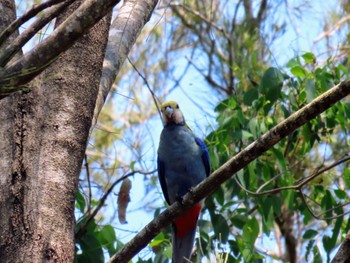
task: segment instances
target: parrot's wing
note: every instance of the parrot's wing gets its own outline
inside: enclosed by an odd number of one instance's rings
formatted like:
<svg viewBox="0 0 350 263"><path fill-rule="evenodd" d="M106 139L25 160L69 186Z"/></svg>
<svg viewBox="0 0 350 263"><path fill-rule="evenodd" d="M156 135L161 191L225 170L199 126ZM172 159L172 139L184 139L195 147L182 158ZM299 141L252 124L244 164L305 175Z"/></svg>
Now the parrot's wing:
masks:
<svg viewBox="0 0 350 263"><path fill-rule="evenodd" d="M157 161L158 171L158 175L161 186L166 202L170 205L170 199L169 199L167 187L165 179L165 171L164 162L160 160L159 156L158 155Z"/></svg>
<svg viewBox="0 0 350 263"><path fill-rule="evenodd" d="M195 140L197 144L198 145L199 145L202 150L202 155L201 157L205 167L207 177L208 176L210 175L210 162L209 153L205 143L200 139L201 138L196 137Z"/></svg>

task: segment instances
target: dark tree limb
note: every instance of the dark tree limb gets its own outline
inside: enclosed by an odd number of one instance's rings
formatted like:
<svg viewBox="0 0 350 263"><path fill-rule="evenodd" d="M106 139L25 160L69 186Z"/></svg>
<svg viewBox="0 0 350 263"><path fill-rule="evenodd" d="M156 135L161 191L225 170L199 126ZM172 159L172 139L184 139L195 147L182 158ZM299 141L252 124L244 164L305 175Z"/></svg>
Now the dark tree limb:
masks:
<svg viewBox="0 0 350 263"><path fill-rule="evenodd" d="M160 231L163 228L170 224L175 218L201 200L209 195L224 182L230 178L236 173L288 135L329 108L337 102L350 94L350 79L347 79L326 92L293 114L263 135L240 152L224 164L190 192L183 196L182 203L176 202L154 219L147 225L129 242L125 245L121 251L110 259L110 263L117 263L127 262L137 253L149 243Z"/></svg>

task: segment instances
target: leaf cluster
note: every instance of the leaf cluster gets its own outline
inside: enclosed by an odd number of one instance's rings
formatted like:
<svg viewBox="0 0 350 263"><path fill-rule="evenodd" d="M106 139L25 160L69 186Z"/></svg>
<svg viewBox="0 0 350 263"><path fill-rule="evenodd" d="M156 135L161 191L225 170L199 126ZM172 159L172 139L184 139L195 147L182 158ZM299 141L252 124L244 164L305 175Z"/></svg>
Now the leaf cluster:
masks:
<svg viewBox="0 0 350 263"><path fill-rule="evenodd" d="M204 255L214 251L219 252L215 245L219 242L223 252L229 254L228 262L255 262L267 257L284 260L286 256L277 252L273 245L263 246L267 239L272 238L277 246L281 246L280 235L288 239L287 230L292 236L302 251L299 259L316 260L320 259L320 251L324 251L329 259L331 253L341 239L343 233L349 231L350 223L344 215L348 213L349 170L346 165L348 152L350 105L349 101L344 100L303 126L238 173L206 200L206 208L209 213L209 220L201 220L200 224L211 226L202 228L198 242ZM317 66L315 56L309 51L291 60L287 65L287 71L271 67L262 74L259 86L252 86L245 92L231 96L224 100L216 107L218 128L208 135L207 140L213 169L218 168L232 156L268 130L348 76L349 72L342 64L334 65L330 61L323 66ZM341 159L343 160L330 167L329 165ZM321 241L322 247L317 246L317 239Z"/></svg>

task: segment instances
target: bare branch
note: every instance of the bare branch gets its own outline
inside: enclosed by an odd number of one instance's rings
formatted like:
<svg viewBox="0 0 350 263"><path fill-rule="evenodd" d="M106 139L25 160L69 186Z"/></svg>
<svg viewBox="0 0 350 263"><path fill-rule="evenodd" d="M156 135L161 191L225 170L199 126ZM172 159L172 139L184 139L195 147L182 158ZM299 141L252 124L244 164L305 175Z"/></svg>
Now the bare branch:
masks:
<svg viewBox="0 0 350 263"><path fill-rule="evenodd" d="M121 66L125 60L132 46L133 46L143 27L148 22L153 11L159 0L126 0L120 10L120 11L111 26L109 40L107 45L106 52L100 84L99 91L94 114L92 128L90 129L90 133L97 122L97 118L101 110L113 84Z"/></svg>
<svg viewBox="0 0 350 263"><path fill-rule="evenodd" d="M75 42L78 39L99 21L102 17L106 15L119 0L87 0L82 3L82 5L73 13L48 37L42 42L37 45L31 52L0 71L0 92L3 96L13 92L21 90L21 86L27 83L39 74L43 70L47 67L63 52L70 48Z"/></svg>
<svg viewBox="0 0 350 263"><path fill-rule="evenodd" d="M28 11L16 20L11 23L7 28L0 33L0 46L2 45L7 38L17 30L18 30L20 26L35 16L40 12L45 9L49 7L65 1L66 0L49 0L45 2L38 5L33 6L33 8Z"/></svg>
<svg viewBox="0 0 350 263"><path fill-rule="evenodd" d="M201 200L209 195L224 182L230 178L236 173L273 146L307 122L311 120L321 113L346 96L350 94L350 79L347 79L326 92L293 114L263 135L225 163L210 176L193 189L192 191L183 196L181 203L177 202L172 205L142 229L131 241L126 244L120 252L112 257L109 262L117 263L127 262L137 253L149 243L160 231L163 228L170 224L175 218Z"/></svg>
<svg viewBox="0 0 350 263"><path fill-rule="evenodd" d="M187 6L183 4L177 3L169 3L170 7L175 8L181 7L182 8L186 11L198 17L199 18L204 22L211 27L213 27L223 34L226 38L228 38L227 33L226 33L224 28L223 27L208 19L199 12L195 10L190 8Z"/></svg>
<svg viewBox="0 0 350 263"><path fill-rule="evenodd" d="M51 20L59 15L63 9L73 2L75 0L69 0L56 6L52 7L39 18L28 28L4 49L1 49L0 56L0 67L4 67L9 61L27 42L30 39Z"/></svg>
<svg viewBox="0 0 350 263"><path fill-rule="evenodd" d="M134 64L130 59L128 56L128 60L130 64L131 64L134 69L143 80L148 89L151 94L154 101L154 103L156 106L157 110L159 114L160 119L163 123L163 117L162 119L161 111L159 107L160 106L160 102L159 100L151 88L147 80L137 68ZM163 124L164 126L164 123Z"/></svg>
<svg viewBox="0 0 350 263"><path fill-rule="evenodd" d="M337 218L342 217L345 215L350 213L350 211L345 212L340 214L338 214L334 216L326 217L322 217L322 215L328 213L337 209L341 207L344 207L350 204L350 202L345 203L331 208L318 215L314 213L307 203L305 196L302 192L303 191L299 191L299 192L301 195L303 201L306 206L307 209L311 215L315 218L319 220L332 220Z"/></svg>
<svg viewBox="0 0 350 263"><path fill-rule="evenodd" d="M301 190L303 186L304 186L312 180L316 178L316 177L337 166L350 160L350 156L347 156L338 161L337 161L332 164L305 178L300 179L296 185L287 186L275 188L270 190L262 191L261 190L269 184L277 179L280 175L276 175L261 186L259 187L257 191L253 191L249 190L242 185L239 181L237 177L238 176L233 176L236 182L239 186L242 189L246 192L253 195L258 196L270 194L274 194L285 190Z"/></svg>
<svg viewBox="0 0 350 263"><path fill-rule="evenodd" d="M330 29L321 33L314 41L314 43L316 43L323 39L323 38L328 37L329 37L335 33L342 25L350 20L350 15L346 16L341 19Z"/></svg>
<svg viewBox="0 0 350 263"><path fill-rule="evenodd" d="M266 11L267 5L267 0L263 0L261 3L258 13L257 18L256 16L256 21L257 25L259 25L260 26L262 19Z"/></svg>

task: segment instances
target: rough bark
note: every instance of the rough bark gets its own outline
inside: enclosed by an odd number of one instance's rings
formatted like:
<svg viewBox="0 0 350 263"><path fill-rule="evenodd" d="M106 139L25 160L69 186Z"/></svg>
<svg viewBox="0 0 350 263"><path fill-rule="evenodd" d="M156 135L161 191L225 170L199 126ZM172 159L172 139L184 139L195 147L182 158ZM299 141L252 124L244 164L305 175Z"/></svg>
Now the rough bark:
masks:
<svg viewBox="0 0 350 263"><path fill-rule="evenodd" d="M41 76L41 81L35 80L36 87L30 93L12 95L0 101L1 105L0 148L1 159L0 182L1 195L0 204L0 257L2 262L73 262L74 256L74 208L75 194L96 100L110 21L110 17L101 20L93 29L47 69Z"/></svg>
<svg viewBox="0 0 350 263"><path fill-rule="evenodd" d="M350 263L350 231L349 231L346 236L337 253L331 262L332 263Z"/></svg>
<svg viewBox="0 0 350 263"><path fill-rule="evenodd" d="M282 205L282 212L280 216L276 217L275 216L275 220L280 229L281 233L284 238L285 246L285 255L284 257L287 262L292 263L296 263L297 261L297 241L294 234L294 228L293 230L295 218L294 219L293 214L286 205Z"/></svg>
<svg viewBox="0 0 350 263"><path fill-rule="evenodd" d="M265 152L281 140L301 126L326 110L346 96L350 94L350 79L347 79L323 94L304 107L293 114L263 135L229 160L196 187L190 192L183 196L181 203L177 202L172 205L147 225L130 241L116 255L111 258L109 262L118 263L127 262L151 241L160 231L163 228L170 224L175 218L201 200L211 194L214 190L240 170Z"/></svg>
<svg viewBox="0 0 350 263"><path fill-rule="evenodd" d="M2 258L3 247L8 241L11 232L10 223L10 218L5 215L10 215L10 211L11 209L10 204L14 201L9 190L9 186L11 186L12 163L15 158L15 118L14 120L15 112L15 107L12 107L16 99L12 96L0 101L0 258ZM16 18L15 8L15 4L13 0L0 1L0 32ZM15 36L13 36L7 41L12 41Z"/></svg>

